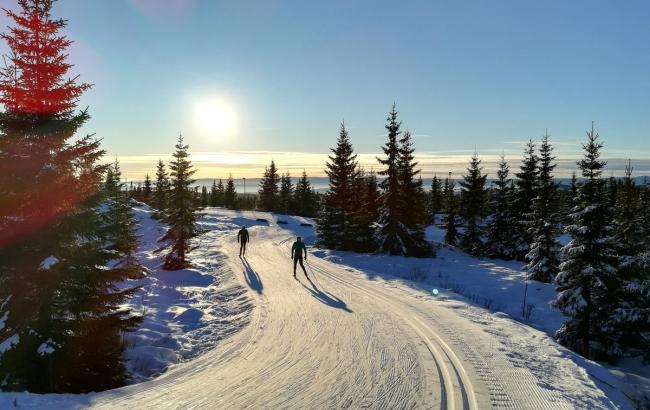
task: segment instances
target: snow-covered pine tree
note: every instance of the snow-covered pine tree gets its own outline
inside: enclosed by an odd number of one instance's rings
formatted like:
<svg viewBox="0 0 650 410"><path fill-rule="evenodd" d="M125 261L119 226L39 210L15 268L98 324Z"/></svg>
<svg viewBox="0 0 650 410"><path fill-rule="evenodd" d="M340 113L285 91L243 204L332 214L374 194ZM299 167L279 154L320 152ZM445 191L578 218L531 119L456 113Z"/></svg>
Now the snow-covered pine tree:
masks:
<svg viewBox="0 0 650 410"><path fill-rule="evenodd" d="M445 235L444 242L449 245L455 246L457 241L458 234L457 229L457 210L458 206L456 196L454 193L454 182L451 178L451 171L445 180L443 192L444 194L445 208L446 214L444 219L445 227Z"/></svg>
<svg viewBox="0 0 650 410"><path fill-rule="evenodd" d="M298 216L311 217L315 217L318 207L317 199L305 170L303 170L301 177L296 185L292 200L294 204L295 211Z"/></svg>
<svg viewBox="0 0 650 410"><path fill-rule="evenodd" d="M553 179L553 171L556 166L555 159L552 155L553 148L549 141L547 132L542 140L539 152L538 171L538 182L536 188L537 195L533 202L529 231L533 241L526 256L527 265L526 266L528 279L549 283L554 279L558 272L560 244L557 239L558 220L557 209L557 186Z"/></svg>
<svg viewBox="0 0 650 410"><path fill-rule="evenodd" d="M263 211L277 211L279 206L278 199L280 177L278 174L276 166L272 159L270 166L266 168L263 177L260 181L258 195L259 193L259 209Z"/></svg>
<svg viewBox="0 0 650 410"><path fill-rule="evenodd" d="M354 243L351 225L351 216L354 211L352 185L355 178L357 166L356 155L353 150L344 122L342 122L337 140L336 148L331 148L332 154L328 158L325 171L329 179L329 188L323 199L323 205L318 218L317 232L322 245L327 248L348 250L352 249Z"/></svg>
<svg viewBox="0 0 650 410"><path fill-rule="evenodd" d="M515 230L515 238L517 257L519 259L524 260L532 242L532 238L529 229L531 221L532 207L533 201L537 194L538 170L538 157L536 153L536 146L532 139L526 145L519 173L516 173L516 193L513 210L516 219Z"/></svg>
<svg viewBox="0 0 650 410"><path fill-rule="evenodd" d="M486 215L487 207L487 191L485 184L487 178L487 174L482 174L482 170L481 161L476 153L472 157L467 171L467 175L463 175L463 179L460 183L461 188L460 199L460 215L464 231L460 239L460 247L472 255L478 256L483 254L485 250L483 238L484 232L483 221Z"/></svg>
<svg viewBox="0 0 650 410"><path fill-rule="evenodd" d="M201 189L200 204L201 208L206 208L209 204L209 196L208 191L206 186L202 186Z"/></svg>
<svg viewBox="0 0 650 410"><path fill-rule="evenodd" d="M75 139L77 132L90 117L87 111L76 112L78 100L91 85L67 77L70 67L67 50L71 42L62 33L67 22L51 17L52 0L18 0L20 12L5 11L13 25L2 37L8 44L10 51L5 67L0 71L0 103L4 106L0 118L0 275L0 316L4 319L0 334L0 341L12 341L0 354L0 370L3 390L42 392L80 392L109 389L123 384L126 376L122 355L121 333L135 327L139 319L120 307L132 293L132 289L118 290L114 284L125 278L118 270L105 268L112 256L99 209L103 195L102 181L107 165L99 165L103 152L98 141L91 135Z"/></svg>
<svg viewBox="0 0 650 410"><path fill-rule="evenodd" d="M429 193L428 204L429 223L436 224L436 215L442 211L443 205L443 194L442 185L440 180L435 174L432 180L431 189Z"/></svg>
<svg viewBox="0 0 650 410"><path fill-rule="evenodd" d="M112 267L123 271L125 276L134 279L143 277L145 272L143 267L138 261L135 255L139 245L139 236L137 232L139 224L133 213L127 193L124 189L124 185L121 181L121 172L118 161L116 159L107 173L105 184L107 188L106 196L107 204L105 213L103 214L105 227L108 233L109 249L113 252L112 261Z"/></svg>
<svg viewBox="0 0 650 410"><path fill-rule="evenodd" d="M162 160L159 160L157 165L156 178L156 182L152 199L152 205L155 210L153 214L154 218L164 222L168 206L170 186L170 183L166 168Z"/></svg>
<svg viewBox="0 0 650 410"><path fill-rule="evenodd" d="M280 180L280 188L278 200L278 211L285 214L289 213L292 207L292 201L294 190L293 183L289 172L282 174Z"/></svg>
<svg viewBox="0 0 650 410"><path fill-rule="evenodd" d="M142 201L148 204L151 202L152 192L152 185L150 177L148 173L145 175L145 179L143 184L142 195Z"/></svg>
<svg viewBox="0 0 650 410"><path fill-rule="evenodd" d="M223 202L225 207L229 209L237 209L238 200L237 193L235 187L234 180L231 173L228 179L226 185L223 195Z"/></svg>
<svg viewBox="0 0 650 410"><path fill-rule="evenodd" d="M426 257L432 255L432 247L425 239L425 228L430 219L427 212L427 206L428 198L423 188L422 181L419 176L420 172L414 159L414 150L411 133L406 130L399 141L398 169L400 193L399 207L400 221L405 230L402 242L406 249L406 256Z"/></svg>
<svg viewBox="0 0 650 410"><path fill-rule="evenodd" d="M612 320L616 333L620 335L620 345L632 355L641 350L645 355L650 355L650 255L643 226L643 211L640 192L633 179L631 162L627 163L625 176L617 190L618 196L614 221L614 240L620 260L618 276L623 282L619 297L619 305L615 311Z"/></svg>
<svg viewBox="0 0 650 410"><path fill-rule="evenodd" d="M165 258L163 268L169 270L178 270L189 266L186 256L191 250L189 240L199 234L199 229L196 223L198 215L195 199L195 193L191 185L196 181L191 177L196 171L192 166L188 152L189 146L183 143L183 138L180 134L178 139L170 166L171 185L169 201L165 222L170 226L167 231L160 240L170 248Z"/></svg>
<svg viewBox="0 0 650 410"><path fill-rule="evenodd" d="M617 307L617 296L620 292L621 284L617 274L617 257L612 239L611 212L606 203L606 186L602 174L606 162L599 159L602 146L592 126L592 130L587 133L587 143L583 144L584 158L577 163L584 179L580 185L571 217L572 223L564 229L571 237L570 242L562 248L560 270L555 279L558 293L552 303L556 307L568 318L556 333L556 337L559 342L586 357L593 358L616 355L621 350L611 324L612 313Z"/></svg>
<svg viewBox="0 0 650 410"><path fill-rule="evenodd" d="M492 215L487 228L487 251L490 256L507 260L515 258L515 244L513 240L515 219L512 212L512 199L511 180L509 177L510 168L502 154L499 164L499 168L497 172L497 178L491 191L490 200L490 207Z"/></svg>
<svg viewBox="0 0 650 410"><path fill-rule="evenodd" d="M209 206L214 207L218 206L218 196L217 198L218 188L216 182L216 180L213 180L210 191L209 196Z"/></svg>

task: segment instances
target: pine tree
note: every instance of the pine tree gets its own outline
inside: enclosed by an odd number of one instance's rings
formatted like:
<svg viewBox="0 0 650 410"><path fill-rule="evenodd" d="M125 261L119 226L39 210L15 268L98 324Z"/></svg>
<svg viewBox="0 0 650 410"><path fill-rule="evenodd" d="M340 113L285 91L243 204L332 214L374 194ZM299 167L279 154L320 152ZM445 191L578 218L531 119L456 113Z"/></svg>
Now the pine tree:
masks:
<svg viewBox="0 0 650 410"><path fill-rule="evenodd" d="M516 251L519 259L524 259L526 254L529 250L532 239L529 229L531 220L532 208L533 201L537 194L538 170L538 157L535 151L536 147L532 139L526 144L523 161L520 167L520 172L516 174L516 195L513 209L516 219L515 231Z"/></svg>
<svg viewBox="0 0 650 410"><path fill-rule="evenodd" d="M209 204L209 198L208 191L206 186L202 186L201 190L200 203L201 208L206 208Z"/></svg>
<svg viewBox="0 0 650 410"><path fill-rule="evenodd" d="M488 225L487 234L488 253L493 257L509 260L515 258L514 227L515 220L512 210L512 196L511 179L508 178L510 169L503 155L502 154L497 173L497 179L494 183L495 186L491 193L490 200L490 208L492 213L492 217Z"/></svg>
<svg viewBox="0 0 650 410"><path fill-rule="evenodd" d="M258 193L259 195L259 209L265 211L274 211L278 210L278 202L279 184L280 178L277 172L276 165L272 159L270 166L265 169L264 175L259 184L260 185Z"/></svg>
<svg viewBox="0 0 650 410"><path fill-rule="evenodd" d="M456 245L458 235L457 228L457 201L454 192L454 181L451 180L451 171L449 177L445 179L444 187L443 191L445 199L446 213L444 221L446 230L444 239L445 243L452 246Z"/></svg>
<svg viewBox="0 0 650 410"><path fill-rule="evenodd" d="M316 214L318 205L316 196L309 181L305 170L304 169L302 175L297 184L294 192L293 199L296 214L305 217L314 217Z"/></svg>
<svg viewBox="0 0 650 410"><path fill-rule="evenodd" d="M152 205L155 210L153 215L155 219L165 220L165 218L168 206L170 183L164 163L160 159L157 166L156 179L156 183L153 194Z"/></svg>
<svg viewBox="0 0 650 410"><path fill-rule="evenodd" d="M583 145L585 153L583 159L578 162L584 180L580 186L571 218L573 223L564 229L571 236L571 240L562 250L560 270L555 280L558 293L552 304L569 318L556 333L556 337L560 343L589 358L594 358L612 355L619 351L618 342L612 332L610 316L616 307L616 297L620 288L620 282L617 276L617 260L611 239L612 229L610 223L611 213L606 203L606 189L605 182L602 178L602 171L607 162L599 160L601 145L592 125L592 131L587 133L588 142Z"/></svg>
<svg viewBox="0 0 650 410"><path fill-rule="evenodd" d="M547 133L543 138L540 148L538 167L538 182L536 188L537 195L533 202L529 232L533 240L529 251L526 256L528 279L550 283L558 272L560 244L557 240L557 186L553 180L553 171L556 166L552 153L552 149Z"/></svg>
<svg viewBox="0 0 650 410"><path fill-rule="evenodd" d="M427 211L427 196L423 188L422 181L419 176L420 170L416 168L418 163L414 161L414 150L410 132L405 132L400 140L399 149L398 168L400 192L400 201L399 201L401 221L402 226L406 229L406 235L402 237L402 242L407 250L405 255L423 257L432 255L432 249L429 243L425 239L425 228L429 221L429 217Z"/></svg>
<svg viewBox="0 0 650 410"><path fill-rule="evenodd" d="M223 196L223 202L225 207L229 209L236 209L238 202L238 197L236 191L233 177L230 175L227 181L226 187Z"/></svg>
<svg viewBox="0 0 650 410"><path fill-rule="evenodd" d="M146 174L143 186L142 193L142 201L148 204L151 202L152 192L152 187L151 180L149 174Z"/></svg>
<svg viewBox="0 0 650 410"><path fill-rule="evenodd" d="M111 244L109 248L113 253L113 268L122 270L124 275L134 279L144 277L144 269L135 256L139 243L139 237L137 232L139 225L133 213L127 193L124 189L124 185L121 181L121 172L118 161L116 159L107 173L106 182L107 211L103 214L108 235L108 239Z"/></svg>
<svg viewBox="0 0 650 410"><path fill-rule="evenodd" d="M356 175L357 161L344 123L342 123L340 129L336 147L331 149L333 155L329 156L326 165L326 173L329 178L329 188L323 199L324 204L319 216L317 229L320 241L326 248L350 250L353 246L351 221L353 210L352 185Z"/></svg>
<svg viewBox="0 0 650 410"><path fill-rule="evenodd" d="M67 61L67 49L72 42L61 34L66 23L51 17L52 0L19 0L20 12L5 11L14 26L1 37L8 43L10 54L0 75L0 101L5 109L0 115L0 262L0 317L5 318L0 333L0 341L15 340L11 347L0 352L0 373L2 377L2 389L37 392L83 392L118 387L124 383L125 376L120 335L136 326L140 319L121 307L135 290L116 288L116 282L126 279L121 270L105 268L112 256L99 209L103 195L102 184L103 174L108 166L98 164L104 153L92 135L75 139L75 134L89 118L87 110L76 112L78 99L91 86L66 77L71 66Z"/></svg>
<svg viewBox="0 0 650 410"><path fill-rule="evenodd" d="M443 199L442 184L435 174L432 180L431 189L429 194L428 205L428 211L430 219L430 223L435 224L436 222L436 215L440 213L442 209L443 205Z"/></svg>
<svg viewBox="0 0 650 410"><path fill-rule="evenodd" d="M175 147L174 158L170 164L171 176L171 189L166 221L170 227L160 241L166 242L170 249L165 258L164 269L171 270L177 270L189 266L186 255L191 250L189 240L199 234L199 229L196 223L198 215L194 199L195 195L191 185L196 181L191 178L196 171L192 169L192 165L188 158L188 145L184 145L182 135L179 135L178 141Z"/></svg>
<svg viewBox="0 0 650 410"><path fill-rule="evenodd" d="M280 188L278 202L278 211L284 214L288 214L290 212L294 190L294 188L289 172L281 174L280 184Z"/></svg>

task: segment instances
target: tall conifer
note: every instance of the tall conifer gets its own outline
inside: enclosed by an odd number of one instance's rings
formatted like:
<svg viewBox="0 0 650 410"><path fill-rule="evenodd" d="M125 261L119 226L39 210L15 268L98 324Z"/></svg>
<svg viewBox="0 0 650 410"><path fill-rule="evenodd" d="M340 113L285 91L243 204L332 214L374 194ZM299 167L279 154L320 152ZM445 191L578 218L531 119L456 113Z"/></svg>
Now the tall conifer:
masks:
<svg viewBox="0 0 650 410"><path fill-rule="evenodd" d="M126 378L122 355L121 334L135 326L140 320L121 307L134 290L117 288L116 283L127 278L121 270L106 268L113 254L108 245L110 239L98 209L102 196L102 176L108 166L98 164L104 152L92 134L76 139L75 134L90 117L87 111L76 112L78 100L91 85L66 77L71 66L68 62L67 48L72 44L62 33L67 22L51 17L52 0L19 0L20 12L5 11L13 25L2 37L8 44L10 52L5 68L0 71L0 102L5 107L0 116L0 253L0 316L4 318L0 340L16 340L0 353L0 372L4 390L28 390L32 392L85 392L122 386Z"/></svg>
<svg viewBox="0 0 650 410"><path fill-rule="evenodd" d="M545 134L540 145L538 168L538 182L536 186L537 195L534 199L529 226L529 233L532 239L530 250L526 255L528 279L550 283L556 275L558 270L560 245L557 239L558 220L557 209L557 187L553 179L553 171L556 166L552 153L553 149L549 141L548 134Z"/></svg>
<svg viewBox="0 0 650 410"><path fill-rule="evenodd" d="M327 248L348 250L352 248L352 212L357 211L353 207L353 195L352 188L357 168L357 161L344 123L342 123L340 129L336 147L331 149L332 153L328 158L326 165L326 173L329 179L329 188L323 199L323 205L318 220L318 232L321 243Z"/></svg>
<svg viewBox="0 0 650 410"><path fill-rule="evenodd" d="M611 315L616 307L616 298L620 291L621 283L617 275L617 259L612 241L611 211L606 202L606 185L602 175L606 162L599 159L602 146L592 126L592 130L587 133L587 143L583 144L584 158L577 163L584 179L580 186L571 217L572 223L565 228L572 240L562 250L560 270L555 280L558 293L552 304L569 318L555 334L559 342L589 358L615 355L620 349L619 341L611 331Z"/></svg>
<svg viewBox="0 0 650 410"><path fill-rule="evenodd" d="M170 166L171 174L171 189L166 218L169 228L160 241L166 242L170 249L165 257L164 268L170 270L177 270L189 266L187 255L191 249L189 240L199 234L199 229L196 223L198 216L194 191L191 186L195 181L192 177L195 172L189 159L188 150L189 146L184 144L182 135L179 135L178 139Z"/></svg>

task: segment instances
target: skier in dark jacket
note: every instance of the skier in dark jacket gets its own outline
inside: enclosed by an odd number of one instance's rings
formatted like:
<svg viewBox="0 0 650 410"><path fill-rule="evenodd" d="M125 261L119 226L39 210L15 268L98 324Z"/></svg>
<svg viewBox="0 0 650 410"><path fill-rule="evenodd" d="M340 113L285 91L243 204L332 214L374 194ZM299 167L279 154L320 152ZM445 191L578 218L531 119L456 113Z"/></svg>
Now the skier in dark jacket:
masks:
<svg viewBox="0 0 650 410"><path fill-rule="evenodd" d="M240 251L239 255L241 256L244 255L245 257L246 246L249 240L249 234L245 226L242 226L237 235L237 240L239 244L240 242Z"/></svg>
<svg viewBox="0 0 650 410"><path fill-rule="evenodd" d="M293 260L293 269L294 279L296 276L296 271L297 263L299 262L302 269L306 277L309 278L303 264L303 253L305 261L307 257L307 252L306 247L302 241L301 237L297 237L297 238L292 247L291 252L291 256Z"/></svg>

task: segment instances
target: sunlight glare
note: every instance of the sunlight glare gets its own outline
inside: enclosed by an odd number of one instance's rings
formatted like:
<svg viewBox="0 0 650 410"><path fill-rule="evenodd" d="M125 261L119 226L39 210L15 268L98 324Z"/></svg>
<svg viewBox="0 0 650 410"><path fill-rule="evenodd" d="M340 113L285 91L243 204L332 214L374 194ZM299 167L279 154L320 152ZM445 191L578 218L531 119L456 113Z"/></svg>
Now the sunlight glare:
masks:
<svg viewBox="0 0 650 410"><path fill-rule="evenodd" d="M235 131L236 120L234 111L231 106L222 101L215 99L208 99L197 102L194 112L196 124L201 132L208 137L224 137L231 136Z"/></svg>

